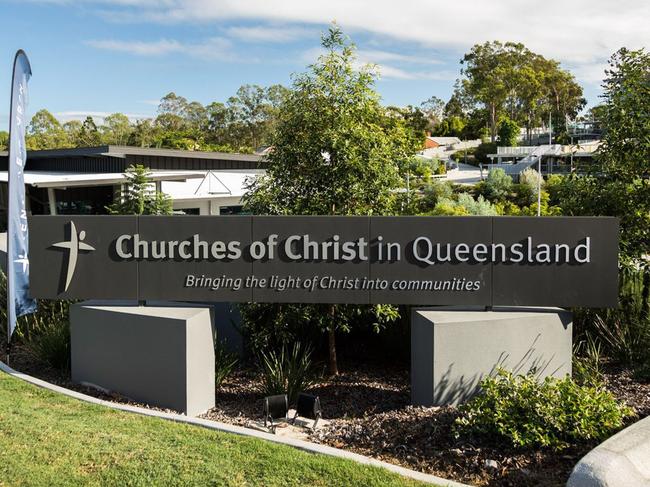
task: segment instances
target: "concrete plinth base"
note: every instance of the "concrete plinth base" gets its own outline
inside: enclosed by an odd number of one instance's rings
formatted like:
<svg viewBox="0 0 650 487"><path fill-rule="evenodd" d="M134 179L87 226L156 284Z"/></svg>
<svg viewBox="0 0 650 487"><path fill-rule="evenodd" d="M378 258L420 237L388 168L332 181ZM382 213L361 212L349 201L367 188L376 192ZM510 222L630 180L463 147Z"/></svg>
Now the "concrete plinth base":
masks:
<svg viewBox="0 0 650 487"><path fill-rule="evenodd" d="M436 308L417 308L412 311L411 328L411 395L413 404L426 406L457 405L472 397L478 390L479 383L484 376L492 374L499 366L522 375L534 369L540 379L549 376L562 377L571 373L572 345L572 316L570 312L555 308L496 308L492 311L485 311L481 308L440 307Z"/></svg>
<svg viewBox="0 0 650 487"><path fill-rule="evenodd" d="M208 307L194 307L107 305L99 302L84 302L71 306L70 314L71 334L71 372L73 381L92 385L119 393L136 401L159 407L172 409L193 417L213 407L215 403L214 353L211 312Z"/></svg>

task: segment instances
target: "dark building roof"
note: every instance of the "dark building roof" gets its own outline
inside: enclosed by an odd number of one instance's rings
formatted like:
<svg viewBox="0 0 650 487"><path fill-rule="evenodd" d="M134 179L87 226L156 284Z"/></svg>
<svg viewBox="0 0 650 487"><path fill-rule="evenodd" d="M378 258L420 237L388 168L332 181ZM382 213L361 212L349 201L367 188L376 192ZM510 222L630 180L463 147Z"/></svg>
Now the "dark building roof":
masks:
<svg viewBox="0 0 650 487"><path fill-rule="evenodd" d="M97 147L28 151L27 155L26 170L33 171L43 171L117 173L122 172L132 164L141 164L151 169L166 170L217 170L264 169L263 156L251 154L243 154L162 149L106 145ZM0 152L0 170L7 170L7 152Z"/></svg>

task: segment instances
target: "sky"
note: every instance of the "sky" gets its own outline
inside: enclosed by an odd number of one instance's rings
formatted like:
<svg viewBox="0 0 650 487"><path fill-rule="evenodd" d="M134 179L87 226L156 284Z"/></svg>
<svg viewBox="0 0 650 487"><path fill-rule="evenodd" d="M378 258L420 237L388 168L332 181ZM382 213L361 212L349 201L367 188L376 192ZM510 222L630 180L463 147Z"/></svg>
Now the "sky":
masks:
<svg viewBox="0 0 650 487"><path fill-rule="evenodd" d="M133 119L155 116L159 99L170 92L207 104L213 101L226 101L242 84L291 84L291 74L304 71L319 55L320 36L334 20L358 47L359 61L376 63L382 76L376 86L386 105L418 105L433 95L447 100L460 73L459 59L476 43L494 40L523 42L531 50L557 60L573 72L583 86L589 105L598 104L601 82L608 58L620 47L636 48L650 47L650 2L646 0L548 0L544 2L525 0L206 0L0 0L0 130L7 130L12 61L17 48L26 50L34 72L30 82L29 113L46 108L63 121L93 115L100 124L104 115L120 111Z"/></svg>

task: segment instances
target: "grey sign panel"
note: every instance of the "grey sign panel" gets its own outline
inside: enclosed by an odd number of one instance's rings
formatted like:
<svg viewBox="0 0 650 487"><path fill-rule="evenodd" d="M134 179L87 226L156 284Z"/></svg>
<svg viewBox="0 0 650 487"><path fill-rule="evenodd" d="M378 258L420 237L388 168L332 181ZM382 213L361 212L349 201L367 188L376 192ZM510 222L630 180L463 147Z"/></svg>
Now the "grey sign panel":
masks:
<svg viewBox="0 0 650 487"><path fill-rule="evenodd" d="M531 247L535 249L532 258L535 262L524 265L496 262L493 267L493 305L573 306L594 307L616 307L618 295L618 219L603 217L494 217L493 222L493 240L509 246L521 242L523 251ZM569 263L563 263L568 253Z"/></svg>
<svg viewBox="0 0 650 487"><path fill-rule="evenodd" d="M243 302L252 301L251 289L246 287L246 280L252 273L252 262L245 252L251 238L251 216L224 216L216 218L205 216L140 216L138 227L139 250L148 249L148 255L139 254L139 293L142 299L169 300Z"/></svg>
<svg viewBox="0 0 650 487"><path fill-rule="evenodd" d="M253 261L253 272L256 278L265 279L268 285L274 278L274 286L258 287L253 290L254 300L260 302L346 303L369 303L369 292L361 288L369 273L368 247L369 217L287 216L253 217L253 241L268 242L270 235L277 235L276 255L272 258L264 258ZM349 244L343 249L343 243Z"/></svg>
<svg viewBox="0 0 650 487"><path fill-rule="evenodd" d="M30 291L33 297L81 299L91 298L114 299L138 299L137 261L120 259L114 254L114 240L121 235L136 233L137 225L137 218L133 216L33 216L29 219L30 238L29 263L31 267L30 280Z"/></svg>
<svg viewBox="0 0 650 487"><path fill-rule="evenodd" d="M40 216L30 219L31 296L42 298L78 298L249 302L442 304L612 307L617 305L618 220L611 218L439 217L217 216Z"/></svg>
<svg viewBox="0 0 650 487"><path fill-rule="evenodd" d="M491 267L489 263L473 261L469 253L465 254L461 246L471 247L477 244L489 245L492 240L492 222L491 218L469 217L376 217L371 219L372 262L370 278L375 284L371 297L371 303L417 304L441 305L446 304L491 305Z"/></svg>

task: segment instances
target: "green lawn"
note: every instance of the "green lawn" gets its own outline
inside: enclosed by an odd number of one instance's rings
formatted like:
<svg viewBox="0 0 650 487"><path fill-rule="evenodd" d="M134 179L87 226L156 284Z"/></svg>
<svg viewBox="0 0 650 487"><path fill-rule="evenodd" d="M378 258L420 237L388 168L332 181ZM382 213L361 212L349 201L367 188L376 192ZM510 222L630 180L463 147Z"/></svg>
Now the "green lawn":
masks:
<svg viewBox="0 0 650 487"><path fill-rule="evenodd" d="M68 398L20 381L0 371L0 486L11 485L224 485L276 486L295 485L356 485L363 486L396 485L421 485L384 470L326 456L312 454L265 441L108 409Z"/></svg>

